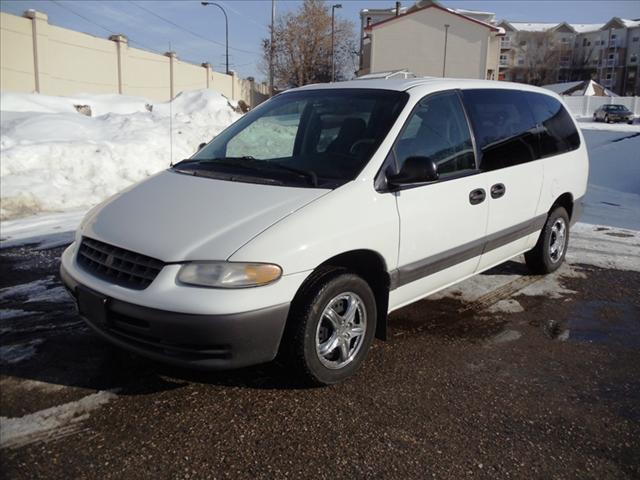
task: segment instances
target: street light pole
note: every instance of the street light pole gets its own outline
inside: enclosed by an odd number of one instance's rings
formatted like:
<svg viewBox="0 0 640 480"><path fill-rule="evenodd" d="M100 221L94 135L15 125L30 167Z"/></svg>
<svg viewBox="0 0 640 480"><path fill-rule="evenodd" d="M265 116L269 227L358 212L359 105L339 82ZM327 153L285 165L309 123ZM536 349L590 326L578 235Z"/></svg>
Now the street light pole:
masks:
<svg viewBox="0 0 640 480"><path fill-rule="evenodd" d="M218 4L214 2L203 1L200 3L204 6L213 5L219 8L223 12L225 20L226 44L226 74L230 74L229 65L229 52L228 29L228 18L226 12L223 7Z"/></svg>
<svg viewBox="0 0 640 480"><path fill-rule="evenodd" d="M270 96L274 96L274 50L275 52L274 37L275 8L275 0L272 0L271 23L271 28L270 49L269 72L269 78Z"/></svg>
<svg viewBox="0 0 640 480"><path fill-rule="evenodd" d="M446 62L447 48L448 32L448 28L450 27L449 23L444 25L445 29L444 49L443 62L443 68L442 77L445 77Z"/></svg>
<svg viewBox="0 0 640 480"><path fill-rule="evenodd" d="M342 4L333 4L332 7L332 12L331 35L331 62L332 66L331 81L334 82L335 80L335 8L342 8Z"/></svg>

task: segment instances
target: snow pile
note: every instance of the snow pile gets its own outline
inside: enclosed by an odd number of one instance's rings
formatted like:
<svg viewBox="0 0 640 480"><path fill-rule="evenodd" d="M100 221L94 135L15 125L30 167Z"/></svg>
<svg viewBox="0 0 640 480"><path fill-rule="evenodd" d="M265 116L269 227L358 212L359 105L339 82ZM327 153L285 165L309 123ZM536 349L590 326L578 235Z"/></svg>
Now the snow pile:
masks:
<svg viewBox="0 0 640 480"><path fill-rule="evenodd" d="M81 95L74 97L52 97L35 94L2 94L0 118L0 153L2 160L0 167L1 196L0 219L5 220L41 212L64 211L92 206L134 183L167 167L170 163L191 156L201 142L207 142L240 116L225 97L211 90L182 92L174 99L170 108L169 103L158 103L142 98L113 95ZM89 117L76 111L75 105L89 105L93 115ZM173 159L170 158L170 109L173 114Z"/></svg>

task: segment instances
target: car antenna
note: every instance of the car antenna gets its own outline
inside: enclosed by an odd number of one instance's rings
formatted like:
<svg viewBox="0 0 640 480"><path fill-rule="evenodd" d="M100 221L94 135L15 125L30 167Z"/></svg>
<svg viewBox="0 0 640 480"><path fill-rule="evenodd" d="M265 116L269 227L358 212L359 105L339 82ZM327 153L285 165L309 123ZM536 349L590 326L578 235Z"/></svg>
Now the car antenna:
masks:
<svg viewBox="0 0 640 480"><path fill-rule="evenodd" d="M172 111L173 93L171 88L170 90L170 98L169 103L170 117L169 121L170 131L170 167L173 167L173 147L172 122L173 118ZM171 52L171 42L169 42L169 52Z"/></svg>

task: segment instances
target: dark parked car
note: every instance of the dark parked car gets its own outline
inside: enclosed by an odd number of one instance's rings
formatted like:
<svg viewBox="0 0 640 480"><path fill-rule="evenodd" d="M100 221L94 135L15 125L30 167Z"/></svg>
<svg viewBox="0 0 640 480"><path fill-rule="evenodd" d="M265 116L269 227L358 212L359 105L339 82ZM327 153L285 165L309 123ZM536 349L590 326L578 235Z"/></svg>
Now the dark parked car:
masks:
<svg viewBox="0 0 640 480"><path fill-rule="evenodd" d="M594 121L603 121L607 123L624 122L631 124L633 123L633 113L627 109L624 105L614 104L608 104L600 107L595 111L593 117Z"/></svg>

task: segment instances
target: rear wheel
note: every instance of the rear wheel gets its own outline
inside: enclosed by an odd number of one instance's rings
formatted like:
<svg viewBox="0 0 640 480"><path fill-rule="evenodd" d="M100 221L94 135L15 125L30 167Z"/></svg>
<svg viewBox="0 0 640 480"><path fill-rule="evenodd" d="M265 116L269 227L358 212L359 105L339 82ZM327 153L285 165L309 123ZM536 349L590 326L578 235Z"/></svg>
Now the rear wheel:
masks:
<svg viewBox="0 0 640 480"><path fill-rule="evenodd" d="M551 273L560 267L565 258L569 237L569 217L565 207L557 207L549 215L535 247L525 254L525 260L528 267L532 273L541 274Z"/></svg>
<svg viewBox="0 0 640 480"><path fill-rule="evenodd" d="M309 283L300 296L294 303L284 340L285 361L300 374L305 382L316 385L326 385L338 383L353 375L364 361L374 336L377 316L375 297L367 282L355 274L336 271Z"/></svg>
<svg viewBox="0 0 640 480"><path fill-rule="evenodd" d="M605 115L604 119L605 123L610 123L610 120L608 115Z"/></svg>

